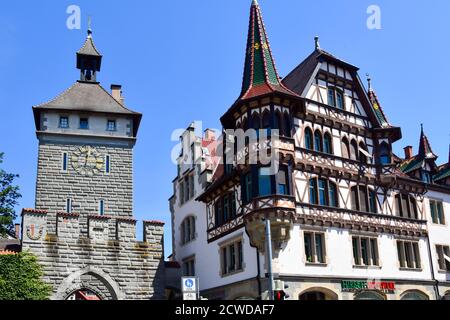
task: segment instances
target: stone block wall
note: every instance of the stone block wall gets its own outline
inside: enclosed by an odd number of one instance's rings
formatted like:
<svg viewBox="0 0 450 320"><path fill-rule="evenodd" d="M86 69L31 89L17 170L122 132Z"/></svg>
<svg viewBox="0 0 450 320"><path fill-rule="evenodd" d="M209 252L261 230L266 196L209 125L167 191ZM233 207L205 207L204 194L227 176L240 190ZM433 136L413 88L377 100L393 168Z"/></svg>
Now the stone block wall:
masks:
<svg viewBox="0 0 450 320"><path fill-rule="evenodd" d="M72 199L72 212L82 212L89 215L99 215L99 201L104 199L105 214L111 216L132 217L133 207L133 168L132 164L133 158L132 147L114 146L93 146L102 157L110 155L110 173L102 172L92 177L82 176L72 167L71 160L73 154L82 144L65 144L54 142L39 142L38 171L36 190L36 210L48 210L49 233L56 233L56 212L66 211L66 203L68 198ZM62 158L65 151L68 155L67 171L62 171ZM81 217L80 224L87 224Z"/></svg>
<svg viewBox="0 0 450 320"><path fill-rule="evenodd" d="M24 251L29 251L37 256L44 269L44 280L53 286L53 292L52 299L60 300L65 299L74 292L81 289L89 289L103 299L122 299L131 300L164 299L165 281L163 247L163 223L155 221L144 221L144 242L136 241L136 221L132 219L109 217L87 216L89 232L81 232L81 215L75 214L60 213L56 215L56 234L48 233L48 212L41 210L24 210L22 215L23 231L22 239Z"/></svg>

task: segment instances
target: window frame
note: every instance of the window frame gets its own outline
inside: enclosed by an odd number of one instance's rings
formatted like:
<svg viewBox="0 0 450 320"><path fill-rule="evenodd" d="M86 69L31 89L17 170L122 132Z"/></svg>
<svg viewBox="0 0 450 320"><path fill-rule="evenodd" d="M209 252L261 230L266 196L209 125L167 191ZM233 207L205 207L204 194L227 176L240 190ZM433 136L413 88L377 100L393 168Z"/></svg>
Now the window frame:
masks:
<svg viewBox="0 0 450 320"><path fill-rule="evenodd" d="M68 171L69 163L69 159L68 152L64 152L62 153L61 166L61 170L63 173L67 173Z"/></svg>
<svg viewBox="0 0 450 320"><path fill-rule="evenodd" d="M436 244L435 247L439 272L441 272L450 273L450 262L445 259L445 255L446 256L450 257L450 246L448 245Z"/></svg>
<svg viewBox="0 0 450 320"><path fill-rule="evenodd" d="M219 244L220 262L220 277L226 277L240 273L245 270L244 254L244 242L242 237L238 237L225 242L226 243Z"/></svg>
<svg viewBox="0 0 450 320"><path fill-rule="evenodd" d="M79 120L79 129L82 130L89 130L90 125L89 124L89 117L80 117ZM86 121L84 122L86 122L86 127L82 126L82 122Z"/></svg>
<svg viewBox="0 0 450 320"><path fill-rule="evenodd" d="M59 117L58 128L63 129L69 129L70 127L70 117L68 116L62 115ZM65 119L67 120L67 125L65 126L62 125L62 120Z"/></svg>
<svg viewBox="0 0 450 320"><path fill-rule="evenodd" d="M444 202L442 200L434 199L429 199L429 206L430 210L431 222L436 225L444 226L448 225L445 217ZM435 209L435 213L433 216L433 208L432 210L433 204Z"/></svg>
<svg viewBox="0 0 450 320"><path fill-rule="evenodd" d="M422 271L422 263L420 253L420 247L418 241L403 240L397 240L397 252L399 265L399 269L407 271L407 270L412 271Z"/></svg>
<svg viewBox="0 0 450 320"><path fill-rule="evenodd" d="M320 265L324 266L328 264L326 245L326 239L325 232L320 231L316 231L304 230L303 233L303 245L305 264L310 266L315 265ZM317 239L319 236L320 240L320 245L321 251L319 254L317 251L318 246ZM307 242L309 244L309 248L307 251ZM310 250L312 252L306 252Z"/></svg>
<svg viewBox="0 0 450 320"><path fill-rule="evenodd" d="M379 252L379 246L378 237L373 236L359 235L352 235L352 241L353 263L353 268L367 268L374 267L378 268L381 267L380 257ZM365 260L363 254L363 243L367 244L366 245L365 252Z"/></svg>
<svg viewBox="0 0 450 320"><path fill-rule="evenodd" d="M111 132L116 132L117 130L117 121L113 119L108 119L107 122L106 131ZM113 129L110 128L110 123L113 123Z"/></svg>
<svg viewBox="0 0 450 320"><path fill-rule="evenodd" d="M319 177L314 177L309 179L309 203L313 205L324 206L322 207L339 208L340 206L339 195L339 191L338 184L327 179ZM324 196L325 194L325 204L321 204L320 182L325 182ZM334 198L331 202L331 189L334 189ZM330 185L333 185L333 188L330 188ZM333 202L335 206L330 205Z"/></svg>
<svg viewBox="0 0 450 320"><path fill-rule="evenodd" d="M192 256L191 256L182 260L182 272L184 277L195 277L196 273L196 266L195 268L196 262L195 255L194 255ZM185 266L186 268L187 266L187 272L185 272L186 270Z"/></svg>

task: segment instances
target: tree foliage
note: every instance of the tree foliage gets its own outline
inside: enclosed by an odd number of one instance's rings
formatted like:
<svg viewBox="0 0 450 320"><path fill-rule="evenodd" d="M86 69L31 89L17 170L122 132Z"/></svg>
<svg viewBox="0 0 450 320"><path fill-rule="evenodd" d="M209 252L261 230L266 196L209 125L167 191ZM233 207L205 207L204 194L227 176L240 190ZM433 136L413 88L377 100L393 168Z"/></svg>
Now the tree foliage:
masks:
<svg viewBox="0 0 450 320"><path fill-rule="evenodd" d="M19 192L19 187L14 185L14 179L18 178L18 175L5 172L4 170L0 168L0 236L4 236L8 231L11 232L14 230L14 221L17 216L15 211L15 207L18 203L18 199L22 196ZM0 165L3 161L3 153L0 153Z"/></svg>
<svg viewBox="0 0 450 320"><path fill-rule="evenodd" d="M43 273L41 267L38 263L36 257L29 253L23 252L23 253L7 255L0 255L0 300L48 300L51 293L51 287L43 282L41 279Z"/></svg>

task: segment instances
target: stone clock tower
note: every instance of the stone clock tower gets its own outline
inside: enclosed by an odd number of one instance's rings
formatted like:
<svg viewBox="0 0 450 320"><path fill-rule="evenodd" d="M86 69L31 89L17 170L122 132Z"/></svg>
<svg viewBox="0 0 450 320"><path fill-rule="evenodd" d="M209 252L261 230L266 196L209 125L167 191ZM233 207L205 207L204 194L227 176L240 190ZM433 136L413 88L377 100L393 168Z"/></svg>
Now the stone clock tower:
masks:
<svg viewBox="0 0 450 320"><path fill-rule="evenodd" d="M102 56L95 46L90 29L83 47L77 53L77 67L80 71L80 79L67 90L49 102L33 107L37 138L39 142L38 169L36 188L36 209L25 209L23 213L23 248L33 250L44 265L46 279L54 285L54 299L80 299L93 296L102 299L137 299L162 298L163 280L161 272L163 265L162 244L163 224L155 221L144 222L144 242L139 242L135 240L136 222L133 218L133 151L142 115L129 109L125 105L120 86L112 85L109 93L97 81L97 73L101 70Z"/></svg>

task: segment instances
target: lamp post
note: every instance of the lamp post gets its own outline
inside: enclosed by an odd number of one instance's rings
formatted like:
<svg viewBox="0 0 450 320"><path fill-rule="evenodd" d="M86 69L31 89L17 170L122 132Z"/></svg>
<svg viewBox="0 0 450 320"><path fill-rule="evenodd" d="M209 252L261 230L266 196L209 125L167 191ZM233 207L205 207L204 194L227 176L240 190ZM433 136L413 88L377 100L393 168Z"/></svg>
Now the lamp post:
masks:
<svg viewBox="0 0 450 320"><path fill-rule="evenodd" d="M274 283L272 268L272 251L271 230L271 224L270 219L266 218L265 220L266 238L267 256L267 264L269 283L269 300L274 300L273 281Z"/></svg>

